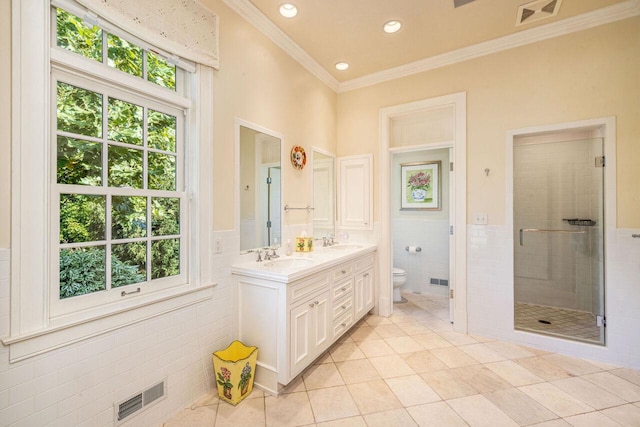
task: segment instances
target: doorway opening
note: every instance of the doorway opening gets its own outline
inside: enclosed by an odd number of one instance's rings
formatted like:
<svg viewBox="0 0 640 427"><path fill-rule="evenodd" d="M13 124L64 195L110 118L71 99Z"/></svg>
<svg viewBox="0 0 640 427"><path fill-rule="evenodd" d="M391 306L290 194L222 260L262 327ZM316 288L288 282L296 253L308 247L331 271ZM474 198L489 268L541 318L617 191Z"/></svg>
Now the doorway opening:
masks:
<svg viewBox="0 0 640 427"><path fill-rule="evenodd" d="M412 147L408 149L400 147L391 147L391 203L390 210L393 257L394 310L419 318L435 326L439 323L443 325L453 323L453 314L450 308L449 288L452 266L450 259L450 226L452 222L450 204L452 197L450 162L453 151L453 147L435 148L426 146L422 148ZM393 127L403 126L401 122L395 121Z"/></svg>
<svg viewBox="0 0 640 427"><path fill-rule="evenodd" d="M390 316L393 312L393 262L391 213L392 183L392 158L394 152L409 151L427 148L433 149L450 148L450 166L443 167L443 173L452 169L450 176L451 193L449 223L449 303L455 331L467 333L466 290L466 92L439 97L380 109L379 198L380 226L380 243L378 247L379 265L379 288L377 310L381 316ZM413 122L415 126L402 127L401 134L393 127L394 122L403 121Z"/></svg>

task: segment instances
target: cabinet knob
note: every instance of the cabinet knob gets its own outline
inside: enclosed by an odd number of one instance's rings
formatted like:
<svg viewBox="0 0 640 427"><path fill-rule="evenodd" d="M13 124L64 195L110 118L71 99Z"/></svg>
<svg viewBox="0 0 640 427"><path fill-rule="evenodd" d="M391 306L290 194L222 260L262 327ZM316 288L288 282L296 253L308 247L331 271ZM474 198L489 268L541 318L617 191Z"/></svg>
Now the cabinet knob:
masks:
<svg viewBox="0 0 640 427"><path fill-rule="evenodd" d="M342 305L341 307L342 309L346 309L348 307L346 305Z"/></svg>
<svg viewBox="0 0 640 427"><path fill-rule="evenodd" d="M343 275L347 273L347 271L346 270L342 270L341 272Z"/></svg>
<svg viewBox="0 0 640 427"><path fill-rule="evenodd" d="M314 303L310 303L309 306L310 307L314 307Z"/></svg>
<svg viewBox="0 0 640 427"><path fill-rule="evenodd" d="M362 276L364 277L368 277L369 275L369 273L366 273Z"/></svg>
<svg viewBox="0 0 640 427"><path fill-rule="evenodd" d="M342 287L341 289L342 291L346 291L348 289L346 287Z"/></svg>
<svg viewBox="0 0 640 427"><path fill-rule="evenodd" d="M346 322L344 322L340 325L343 327L346 327L347 326Z"/></svg>
<svg viewBox="0 0 640 427"><path fill-rule="evenodd" d="M319 303L320 302L316 301L315 300L314 305L318 306L316 305L319 305Z"/></svg>

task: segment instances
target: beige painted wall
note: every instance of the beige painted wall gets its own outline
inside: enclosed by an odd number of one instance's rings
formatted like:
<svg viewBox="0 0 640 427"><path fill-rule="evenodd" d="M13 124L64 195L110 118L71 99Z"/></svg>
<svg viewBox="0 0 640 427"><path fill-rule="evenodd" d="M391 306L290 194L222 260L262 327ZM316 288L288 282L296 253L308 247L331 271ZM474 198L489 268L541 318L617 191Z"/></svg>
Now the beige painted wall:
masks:
<svg viewBox="0 0 640 427"><path fill-rule="evenodd" d="M10 142L11 134L10 130L11 112L10 102L11 86L11 19L11 8L10 1L0 1L0 248L9 247L10 235Z"/></svg>
<svg viewBox="0 0 640 427"><path fill-rule="evenodd" d="M235 186L229 185L234 169L234 118L238 117L282 134L284 138L283 151L286 159L294 145L300 145L310 152L312 145L336 153L336 109L337 95L271 42L258 31L224 5L221 0L205 0L201 2L220 15L220 45L221 67L215 74L214 87L214 147L213 152L214 184L214 230L228 230L233 228L235 211L227 207L233 206ZM311 191L312 167L297 171L286 161L282 171L283 191L282 203L292 206L306 206L313 203ZM284 218L291 224L307 223L306 211L288 213Z"/></svg>
<svg viewBox="0 0 640 427"><path fill-rule="evenodd" d="M234 118L239 117L283 134L285 154L296 144L309 149L313 145L341 155L374 153L374 172L377 171L379 108L466 90L468 110L468 212L488 212L490 224L505 224L505 133L506 129L608 116L617 116L618 227L640 228L640 192L636 189L640 178L640 141L640 72L640 21L638 17L366 88L338 95L334 93L219 0L202 1L220 16L220 38L221 69L214 74L214 125L213 158L215 204L213 221L215 230L233 230L236 211L227 207L233 206L235 184L229 185L234 175ZM10 2L0 2L0 247L9 247L10 237L10 37ZM283 165L283 205L304 206L311 202L311 167L298 171ZM288 213L290 224L304 223L307 217L303 212ZM374 195L375 219L379 219L376 189ZM492 170L489 180L482 179L485 167Z"/></svg>
<svg viewBox="0 0 640 427"><path fill-rule="evenodd" d="M212 219L215 230L232 230L237 210L233 209L235 197L234 118L238 117L285 135L283 150L288 154L294 145L300 145L310 151L312 145L336 152L336 94L219 0L206 0L202 2L220 16L220 70L215 72L213 93L214 101L214 133L212 165L214 173L214 215ZM10 247L10 179L10 86L11 54L10 49L10 1L1 1L0 7L0 127L0 247ZM286 163L283 168L283 204L307 206L311 202L311 167L298 171ZM306 223L306 215L289 214L288 220L290 224Z"/></svg>
<svg viewBox="0 0 640 427"><path fill-rule="evenodd" d="M379 144L379 108L386 107L463 91L467 91L468 219L473 212L488 212L490 224L505 224L506 182L506 131L511 129L610 116L617 116L617 223L620 228L640 228L640 166L640 16L630 19L526 46L338 95L338 156L368 153L374 153L374 176L377 176ZM378 182L374 181L374 219L379 220ZM483 174L485 168L492 170L488 179Z"/></svg>

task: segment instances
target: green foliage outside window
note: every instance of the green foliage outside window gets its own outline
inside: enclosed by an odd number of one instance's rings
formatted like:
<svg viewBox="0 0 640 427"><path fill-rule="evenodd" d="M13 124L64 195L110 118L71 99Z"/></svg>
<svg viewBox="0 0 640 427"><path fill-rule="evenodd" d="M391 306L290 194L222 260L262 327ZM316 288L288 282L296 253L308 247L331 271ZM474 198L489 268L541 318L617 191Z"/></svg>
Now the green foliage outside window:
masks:
<svg viewBox="0 0 640 427"><path fill-rule="evenodd" d="M83 23L81 19L59 8L56 11L57 45L70 51L81 54L82 56L102 62L102 30L97 27L89 27Z"/></svg>
<svg viewBox="0 0 640 427"><path fill-rule="evenodd" d="M146 53L147 61L147 80L155 84L176 91L176 67L170 64L161 56L149 51L144 50L138 46L112 34L107 34L107 65L136 77L143 77L143 57ZM56 8L56 30L57 46L99 62L103 62L103 31L97 26L88 27L80 18L61 9Z"/></svg>
<svg viewBox="0 0 640 427"><path fill-rule="evenodd" d="M157 238L180 235L180 199L171 197L77 194L79 188L75 187L60 195L60 243L68 246L60 249L60 299L106 290L106 251L110 249L111 263L110 287L114 288L180 274L180 238ZM57 130L71 135L57 135L56 179L58 184L93 187L127 188L177 191L176 168L176 117L67 83L58 82L56 96ZM77 16L56 9L57 45L91 59L102 62L102 29L87 27ZM107 34L107 64L131 75L142 77L143 50L119 37ZM148 67L147 79L159 85L175 90L175 68L158 56L146 51ZM79 243L90 243L89 247L74 247ZM103 244L107 239L106 229L110 230L111 240ZM147 263L151 264L150 277L147 277ZM106 216L107 202L110 202L110 215ZM106 124L102 120L106 109ZM136 240L122 242L123 238Z"/></svg>
<svg viewBox="0 0 640 427"><path fill-rule="evenodd" d="M108 50L108 65L126 73L139 77L142 77L143 51L142 49L112 34L107 34Z"/></svg>
<svg viewBox="0 0 640 427"><path fill-rule="evenodd" d="M161 57L150 52L147 52L147 62L148 80L164 87L174 90L176 89L176 68L168 63L168 62Z"/></svg>

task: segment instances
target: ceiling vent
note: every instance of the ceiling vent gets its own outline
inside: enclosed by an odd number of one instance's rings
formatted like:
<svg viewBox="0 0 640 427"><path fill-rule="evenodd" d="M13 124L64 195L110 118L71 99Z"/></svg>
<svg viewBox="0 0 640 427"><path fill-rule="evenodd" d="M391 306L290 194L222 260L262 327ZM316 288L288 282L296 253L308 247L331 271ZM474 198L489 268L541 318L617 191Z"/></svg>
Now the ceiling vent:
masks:
<svg viewBox="0 0 640 427"><path fill-rule="evenodd" d="M464 5L473 1L475 0L454 0L454 8L456 8Z"/></svg>
<svg viewBox="0 0 640 427"><path fill-rule="evenodd" d="M562 0L536 0L519 6L517 15L516 26L524 25L535 22L555 16L558 14Z"/></svg>

